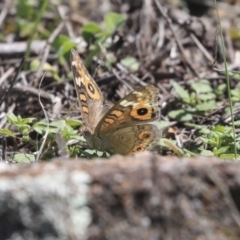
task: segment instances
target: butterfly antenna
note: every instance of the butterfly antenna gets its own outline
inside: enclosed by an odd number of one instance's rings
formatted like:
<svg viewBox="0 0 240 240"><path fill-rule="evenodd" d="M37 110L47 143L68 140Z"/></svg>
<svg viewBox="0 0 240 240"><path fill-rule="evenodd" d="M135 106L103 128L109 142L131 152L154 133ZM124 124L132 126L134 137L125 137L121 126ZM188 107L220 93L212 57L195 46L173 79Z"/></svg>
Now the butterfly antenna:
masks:
<svg viewBox="0 0 240 240"><path fill-rule="evenodd" d="M7 96L10 91L11 91L16 80L19 74L22 69L24 63L25 57L23 57L21 61L18 69L14 77L10 83L10 86L9 87L5 92L0 100L0 107Z"/></svg>

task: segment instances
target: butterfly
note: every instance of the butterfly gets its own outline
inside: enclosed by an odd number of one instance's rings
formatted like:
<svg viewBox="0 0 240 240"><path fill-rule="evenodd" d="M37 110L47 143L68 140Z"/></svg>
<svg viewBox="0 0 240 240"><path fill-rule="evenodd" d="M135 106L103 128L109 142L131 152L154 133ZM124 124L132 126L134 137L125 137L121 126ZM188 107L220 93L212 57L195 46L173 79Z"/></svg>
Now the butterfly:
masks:
<svg viewBox="0 0 240 240"><path fill-rule="evenodd" d="M123 154L121 155L133 154L140 151L149 150L156 146L159 141L161 136L161 132L158 127L151 123L159 118L160 112L158 105L158 96L159 94L157 88L151 85L146 86L136 89L113 105L112 107L108 105L103 105L103 96L97 84L89 74L76 51L72 48L71 53L71 66L74 78L74 82L84 126L83 134L89 146L97 150L110 153L111 154Z"/></svg>

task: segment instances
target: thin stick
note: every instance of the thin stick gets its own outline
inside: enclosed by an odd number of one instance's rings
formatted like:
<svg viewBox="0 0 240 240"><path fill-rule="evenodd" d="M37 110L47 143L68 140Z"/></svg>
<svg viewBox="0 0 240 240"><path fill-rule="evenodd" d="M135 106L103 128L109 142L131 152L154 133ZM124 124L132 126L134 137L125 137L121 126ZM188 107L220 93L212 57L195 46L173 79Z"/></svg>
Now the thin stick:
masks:
<svg viewBox="0 0 240 240"><path fill-rule="evenodd" d="M22 70L25 58L26 57L23 57L20 63L20 65L16 73L16 74L11 82L9 87L5 92L0 100L0 107L7 96L10 91L11 91L16 80L21 70Z"/></svg>
<svg viewBox="0 0 240 240"><path fill-rule="evenodd" d="M41 101L40 89L41 87L42 82L45 76L46 71L41 79L39 86L39 97L38 95L40 105L43 111L47 124L46 132L43 138L43 141L41 145L39 151L38 149L38 153L36 157L36 161L38 161L42 152L44 146L48 135L49 133L49 120L47 114Z"/></svg>

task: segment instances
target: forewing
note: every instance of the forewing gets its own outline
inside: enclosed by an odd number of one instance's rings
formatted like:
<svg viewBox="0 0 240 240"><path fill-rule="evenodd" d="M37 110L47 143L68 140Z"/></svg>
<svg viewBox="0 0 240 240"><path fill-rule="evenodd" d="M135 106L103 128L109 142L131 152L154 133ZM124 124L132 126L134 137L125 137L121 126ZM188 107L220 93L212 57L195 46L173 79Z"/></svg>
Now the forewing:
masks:
<svg viewBox="0 0 240 240"><path fill-rule="evenodd" d="M81 114L85 125L88 131L93 134L95 128L102 116L106 112L106 107L103 108L103 97L101 92L99 88L94 80L89 74L87 70L81 60L77 52L73 48L71 51L71 65L74 78L74 82L80 107Z"/></svg>

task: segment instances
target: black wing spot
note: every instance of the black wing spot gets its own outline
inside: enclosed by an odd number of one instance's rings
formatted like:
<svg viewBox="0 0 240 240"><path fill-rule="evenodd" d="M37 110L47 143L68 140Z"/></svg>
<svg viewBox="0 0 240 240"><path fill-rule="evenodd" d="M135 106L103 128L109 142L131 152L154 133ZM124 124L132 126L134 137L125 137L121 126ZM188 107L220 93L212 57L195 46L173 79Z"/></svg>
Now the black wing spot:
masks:
<svg viewBox="0 0 240 240"><path fill-rule="evenodd" d="M146 139L150 138L151 135L148 133L147 133L143 135L143 138Z"/></svg>
<svg viewBox="0 0 240 240"><path fill-rule="evenodd" d="M148 109L146 108L141 108L137 110L137 114L142 116L147 114L148 113Z"/></svg>

